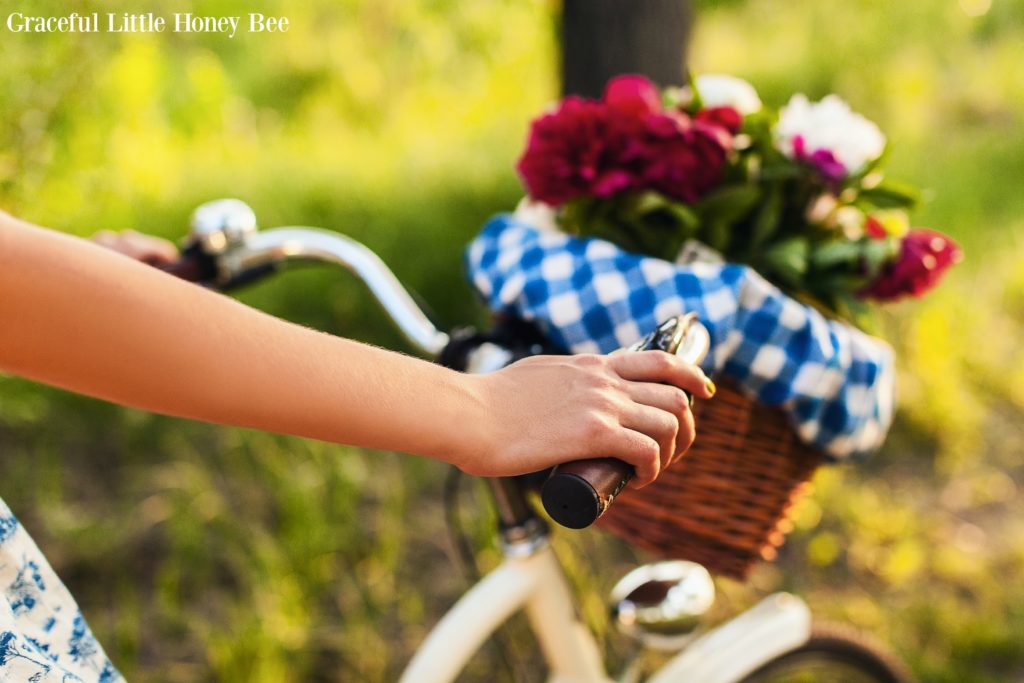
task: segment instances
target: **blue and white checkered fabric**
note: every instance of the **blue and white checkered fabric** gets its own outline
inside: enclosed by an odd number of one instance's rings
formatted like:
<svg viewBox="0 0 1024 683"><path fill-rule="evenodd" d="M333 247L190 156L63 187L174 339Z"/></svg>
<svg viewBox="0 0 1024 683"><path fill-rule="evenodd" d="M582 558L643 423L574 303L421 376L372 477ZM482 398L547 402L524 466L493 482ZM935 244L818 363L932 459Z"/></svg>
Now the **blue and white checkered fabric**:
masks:
<svg viewBox="0 0 1024 683"><path fill-rule="evenodd" d="M574 353L606 353L633 343L663 320L682 313L695 312L708 329L713 344L703 369L732 378L764 404L781 407L788 413L799 436L836 460L867 456L881 445L891 421L894 401L893 353L886 344L842 323L828 320L819 312L788 297L746 265L697 263L684 266L626 252L604 240L576 238L505 214L492 219L466 251L468 275L491 309L537 322L555 344Z"/></svg>

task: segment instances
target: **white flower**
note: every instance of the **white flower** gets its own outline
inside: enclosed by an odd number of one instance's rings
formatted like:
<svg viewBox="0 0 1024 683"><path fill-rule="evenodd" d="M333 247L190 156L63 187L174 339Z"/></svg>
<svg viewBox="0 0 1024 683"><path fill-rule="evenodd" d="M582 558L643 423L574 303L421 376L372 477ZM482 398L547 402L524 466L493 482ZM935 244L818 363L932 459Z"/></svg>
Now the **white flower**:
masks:
<svg viewBox="0 0 1024 683"><path fill-rule="evenodd" d="M522 198L515 209L513 216L516 220L527 224L545 233L559 233L555 208L541 202L533 200L527 196Z"/></svg>
<svg viewBox="0 0 1024 683"><path fill-rule="evenodd" d="M864 228L866 219L866 215L858 208L851 206L842 206L835 213L835 222L841 230L846 238L850 240L857 240L864 236L865 233Z"/></svg>
<svg viewBox="0 0 1024 683"><path fill-rule="evenodd" d="M860 170L869 162L880 157L886 143L885 137L875 124L850 109L849 105L836 95L828 95L817 103L812 103L802 94L796 94L781 111L775 134L778 148L791 158L795 157L794 139L797 135L803 138L804 154L809 156L819 151L829 151L848 173L854 173Z"/></svg>
<svg viewBox="0 0 1024 683"><path fill-rule="evenodd" d="M745 80L730 75L706 74L695 77L695 84L703 104L706 108L725 106L733 107L744 116L756 112L762 108L762 103L754 87Z"/></svg>
<svg viewBox="0 0 1024 683"><path fill-rule="evenodd" d="M839 205L838 201L834 195L826 193L818 196L810 202L805 212L805 217L810 223L827 227L829 222L833 217Z"/></svg>

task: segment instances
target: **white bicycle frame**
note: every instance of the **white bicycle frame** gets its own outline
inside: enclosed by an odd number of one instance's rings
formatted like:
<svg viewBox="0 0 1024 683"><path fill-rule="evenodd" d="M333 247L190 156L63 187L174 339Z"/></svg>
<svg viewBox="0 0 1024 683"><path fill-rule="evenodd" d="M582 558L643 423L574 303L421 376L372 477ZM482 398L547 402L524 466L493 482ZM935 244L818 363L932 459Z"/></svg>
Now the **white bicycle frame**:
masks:
<svg viewBox="0 0 1024 683"><path fill-rule="evenodd" d="M552 549L546 544L526 556L509 555L504 562L466 593L429 634L403 674L400 683L444 683L453 681L488 637L517 611L523 608L549 669L549 683L591 683L612 681L605 671L598 645L588 628L579 620L571 590ZM702 683L734 683L771 660L807 642L811 632L811 613L801 598L777 592L745 612L696 639L651 677L648 683L680 683L687 680ZM628 673L618 681L632 680Z"/></svg>

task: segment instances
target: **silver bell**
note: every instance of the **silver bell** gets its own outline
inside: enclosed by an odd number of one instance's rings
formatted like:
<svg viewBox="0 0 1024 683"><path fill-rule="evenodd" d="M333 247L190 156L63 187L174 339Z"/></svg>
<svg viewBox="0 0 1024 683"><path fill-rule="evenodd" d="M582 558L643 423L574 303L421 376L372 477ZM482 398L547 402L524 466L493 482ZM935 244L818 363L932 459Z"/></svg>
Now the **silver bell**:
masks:
<svg viewBox="0 0 1024 683"><path fill-rule="evenodd" d="M257 222L253 210L245 203L237 199L221 199L201 204L192 214L189 244L199 244L202 252L212 256L222 254L230 248L243 244L247 237L257 232Z"/></svg>
<svg viewBox="0 0 1024 683"><path fill-rule="evenodd" d="M697 563L679 560L660 562L641 566L631 571L618 582L611 592L612 615L620 631L649 647L664 650L678 650L687 643L706 613L714 603L715 591L713 580L705 568Z"/></svg>

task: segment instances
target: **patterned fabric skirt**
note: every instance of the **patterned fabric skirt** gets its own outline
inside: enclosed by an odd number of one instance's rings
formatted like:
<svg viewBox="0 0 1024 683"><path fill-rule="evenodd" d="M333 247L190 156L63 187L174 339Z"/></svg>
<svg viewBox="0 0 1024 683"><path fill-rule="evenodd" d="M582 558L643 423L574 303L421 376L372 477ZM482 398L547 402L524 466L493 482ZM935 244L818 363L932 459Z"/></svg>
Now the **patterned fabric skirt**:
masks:
<svg viewBox="0 0 1024 683"><path fill-rule="evenodd" d="M57 576L35 543L4 502L0 498L0 583L5 599L0 599L0 680L13 682L54 683L84 682L113 683L124 680L110 661L92 633L73 597Z"/></svg>

